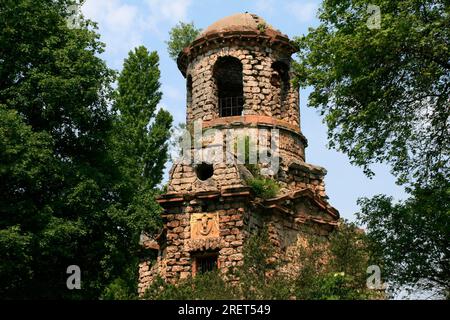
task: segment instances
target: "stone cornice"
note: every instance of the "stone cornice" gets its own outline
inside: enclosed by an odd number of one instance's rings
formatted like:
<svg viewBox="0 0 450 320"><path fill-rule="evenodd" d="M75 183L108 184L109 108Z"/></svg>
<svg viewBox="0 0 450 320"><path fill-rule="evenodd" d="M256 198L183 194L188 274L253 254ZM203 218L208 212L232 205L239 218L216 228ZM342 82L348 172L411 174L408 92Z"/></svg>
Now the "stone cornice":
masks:
<svg viewBox="0 0 450 320"><path fill-rule="evenodd" d="M160 205L165 206L178 205L185 201L189 201L195 199L207 199L211 200L221 198L247 197L252 200L254 197L252 189L249 187L235 187L233 188L224 188L219 191L203 191L192 193L167 193L159 196L155 199Z"/></svg>
<svg viewBox="0 0 450 320"><path fill-rule="evenodd" d="M237 126L245 126L249 128L253 126L264 126L272 128L276 128L288 131L298 136L303 143L306 148L307 144L307 139L301 132L299 127L290 123L286 121L280 120L269 116L255 115L244 115L240 116L222 117L207 121L203 121L202 125L204 129L209 128L216 128L220 129L225 128L231 128Z"/></svg>
<svg viewBox="0 0 450 320"><path fill-rule="evenodd" d="M207 199L211 200L220 198L225 198L248 197L249 200L254 200L254 194L251 188L244 186L245 187L228 188L224 188L220 191L204 191L192 193L169 193L159 196L156 200L161 206L176 206L183 202L195 199ZM316 207L325 212L335 221L339 220L340 213L325 200L309 188L305 188L275 198L262 200L256 200L258 205L266 209L273 209L285 213L290 213L289 209L285 208L282 204L289 200L293 201L297 199L305 197L309 198ZM331 222L323 220L323 223Z"/></svg>
<svg viewBox="0 0 450 320"><path fill-rule="evenodd" d="M308 188L299 190L295 191L282 196L262 201L258 204L263 207L267 209L275 209L281 212L286 213L290 213L289 209L285 208L283 205L286 201L291 200L295 200L300 198L305 197L309 198L316 207L325 212L336 222L340 217L338 210L331 206L326 200L319 196L310 189ZM328 223L329 221L324 220L323 223ZM323 220L316 217L315 220Z"/></svg>
<svg viewBox="0 0 450 320"><path fill-rule="evenodd" d="M186 72L189 61L193 59L198 55L207 51L214 46L219 46L223 47L227 43L235 44L240 43L240 46L248 45L253 42L257 43L260 47L262 43L265 46L276 50L285 51L290 55L298 51L298 46L288 38L281 34L248 30L243 30L239 31L229 31L213 33L208 34L195 40L178 55L177 62L178 67L184 76L186 76Z"/></svg>

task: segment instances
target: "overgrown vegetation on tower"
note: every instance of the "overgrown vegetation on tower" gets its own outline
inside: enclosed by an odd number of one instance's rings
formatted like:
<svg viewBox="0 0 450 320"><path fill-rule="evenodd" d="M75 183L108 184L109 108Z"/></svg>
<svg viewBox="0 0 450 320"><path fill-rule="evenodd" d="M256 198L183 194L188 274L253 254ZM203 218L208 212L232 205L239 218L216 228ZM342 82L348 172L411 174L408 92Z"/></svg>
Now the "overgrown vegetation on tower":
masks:
<svg viewBox="0 0 450 320"><path fill-rule="evenodd" d="M226 274L216 271L210 272L180 281L177 285L167 283L160 278L155 281L146 292L144 299L198 299L202 300L217 299L313 299L317 300L328 299L379 299L384 297L383 291L369 290L366 285L366 266L374 260L367 246L365 235L353 224L342 221L340 229L331 235L330 242L326 243L313 237L307 245L298 245L295 259L288 262L282 258L274 259L275 249L269 240L267 229L263 229L260 233L251 235L244 247L244 261L243 265ZM240 281L229 281L232 278Z"/></svg>

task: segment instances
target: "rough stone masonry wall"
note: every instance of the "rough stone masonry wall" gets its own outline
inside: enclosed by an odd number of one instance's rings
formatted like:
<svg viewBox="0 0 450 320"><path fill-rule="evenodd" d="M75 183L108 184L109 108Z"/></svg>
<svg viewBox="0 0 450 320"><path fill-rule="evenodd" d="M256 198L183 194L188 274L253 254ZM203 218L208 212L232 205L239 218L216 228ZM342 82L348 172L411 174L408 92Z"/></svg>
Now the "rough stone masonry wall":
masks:
<svg viewBox="0 0 450 320"><path fill-rule="evenodd" d="M301 250L312 241L326 240L329 235L336 227L335 221L325 214L309 204L306 198L295 203L296 210L295 214L288 214L271 211L269 215L265 210L257 210L248 215L245 224L246 236L253 234L264 228L267 230L270 242L274 248L274 257L280 264L279 268L283 272L294 275L291 270L298 270L301 263L299 252ZM315 222L309 219L317 219L320 223Z"/></svg>
<svg viewBox="0 0 450 320"><path fill-rule="evenodd" d="M217 89L214 77L214 66L218 58L228 56L234 57L241 61L243 69L244 114L264 115L286 121L298 127L300 122L299 117L299 89L290 84L286 94L284 103L280 103L279 94L280 88L275 87L272 77L275 71L272 66L273 62L290 61L290 55L270 48L261 48L257 45L253 46L247 44L231 43L223 47L213 46L206 52L195 57L189 64L186 77L192 79L192 94L187 94L191 98L188 104L187 115L187 122L199 119L206 121L219 117ZM291 67L287 64L287 69Z"/></svg>
<svg viewBox="0 0 450 320"><path fill-rule="evenodd" d="M287 181L289 188L295 190L300 189L309 188L322 197L327 198L325 190L325 184L324 177L325 173L314 170L291 168L289 177L288 177Z"/></svg>
<svg viewBox="0 0 450 320"><path fill-rule="evenodd" d="M325 183L324 178L326 174L326 170L324 168L316 166L302 162L300 162L293 160L295 161L290 162L287 167L284 167L279 171L278 180L281 185L289 190L296 190L308 188L315 192L315 193L321 197L327 198L325 187Z"/></svg>
<svg viewBox="0 0 450 320"><path fill-rule="evenodd" d="M195 172L194 164L186 164L180 163L174 165L170 173L168 191L171 192L191 192L217 190L221 190L222 187L239 187L244 185L244 181L240 176L237 167L233 164L228 164L224 163L217 163L213 164L214 173L212 177L205 181L199 180Z"/></svg>
<svg viewBox="0 0 450 320"><path fill-rule="evenodd" d="M298 253L300 246L306 244L313 238L321 238L325 239L334 228L333 224L306 223L297 217L301 216L306 217L310 216L323 218L325 216L303 203L295 216L279 214L268 214L258 210L249 212L247 199L234 199L238 201L226 202L218 204L211 203L208 205L209 213L218 213L220 221L220 238L213 238L202 240L190 240L189 214L197 212L198 202L186 207L178 206L172 208L170 212L163 216L167 230L167 247L162 248L155 263L152 266L150 261L142 260L139 267L139 294L142 295L158 274L169 282L174 283L178 280L192 276L193 272L192 268L193 258L198 251L218 251L218 263L221 271L226 272L232 267L243 265L243 248L245 239L251 234L266 227L269 233L269 239L275 249L274 258L286 264L281 270L288 273L293 270L297 270L299 266Z"/></svg>
<svg viewBox="0 0 450 320"><path fill-rule="evenodd" d="M235 197L223 199L217 199L210 201L195 199L189 202L166 208L163 218L166 241L166 245L160 249L157 260L154 265L145 260L141 260L139 272L139 294L142 295L158 274L169 282L174 283L178 280L191 276L193 272L192 267L195 255L201 252L218 252L218 266L224 273L231 267L241 265L243 261L243 242L245 234L243 227L249 198ZM217 214L219 218L219 237L213 237L205 239L192 239L190 219L192 214L205 212L212 214Z"/></svg>
<svg viewBox="0 0 450 320"><path fill-rule="evenodd" d="M217 163L213 165L214 173L212 177L205 181L199 180L195 173L194 166L180 163L173 166L169 179L168 192L185 192L216 191L224 188L231 188L246 186L245 178L241 175L239 168L236 164L227 165L226 163ZM282 188L282 193L287 193L296 190L308 188L312 190L321 197L326 197L324 176L325 172L314 168L310 170L310 166L305 165L300 167L293 166L286 168L281 167L276 177Z"/></svg>
<svg viewBox="0 0 450 320"><path fill-rule="evenodd" d="M217 131L218 137L214 140L218 140L217 144L209 144L217 151L221 150L222 154L222 160L213 161L214 157L204 149L201 159L207 162L212 162L214 172L212 178L202 182L197 176L195 171L194 154L192 151L190 163L178 163L174 164L169 174L169 181L168 192L178 192L182 191L189 192L215 190L219 190L224 187L237 187L246 185L245 178L240 174L236 160L232 163L227 163L226 157L230 155L227 151L227 147L225 143L221 144L221 141L225 141L226 131L231 128L234 143L240 138L250 135L255 137L254 143L258 146L257 150L266 149L270 150L271 137L269 128L254 127L249 128L241 124L237 126L228 126ZM295 133L285 130L280 130L278 143L280 160L279 166L280 170L279 177L287 177L289 173L283 172L293 161L302 162L304 158L304 149L302 141ZM263 140L259 141L258 136L258 129L262 129L267 132L267 136ZM300 174L295 181L300 182L309 183L309 176L302 180ZM285 179L289 187L295 187L297 186L289 182L295 178ZM268 163L260 167L269 167ZM232 142L232 149L236 145Z"/></svg>

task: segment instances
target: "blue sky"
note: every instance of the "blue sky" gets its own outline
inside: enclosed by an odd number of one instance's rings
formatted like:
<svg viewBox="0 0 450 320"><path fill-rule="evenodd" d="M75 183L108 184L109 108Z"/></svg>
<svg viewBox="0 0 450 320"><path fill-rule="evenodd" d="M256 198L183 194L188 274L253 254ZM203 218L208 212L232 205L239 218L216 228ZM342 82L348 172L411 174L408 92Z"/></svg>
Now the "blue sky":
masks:
<svg viewBox="0 0 450 320"><path fill-rule="evenodd" d="M196 26L203 29L217 20L232 14L246 11L260 15L270 24L292 38L307 32L308 28L319 25L316 13L321 1L311 0L287 0L283 1L267 0L255 0L249 1L225 0L87 0L82 9L84 15L98 23L101 40L106 43L106 51L102 56L111 68L120 70L124 59L130 50L139 45L144 45L150 50L156 50L160 57L161 78L163 97L160 106L170 111L176 123L185 122L185 80L177 68L176 64L168 55L165 42L168 38L169 30L179 21L194 22ZM346 155L327 148L326 127L317 111L307 107L307 99L310 89L301 89L300 98L301 125L303 133L308 139L309 145L305 152L307 162L325 167L328 171L326 178L326 190L332 205L338 209L344 218L354 220L354 213L358 211L356 200L360 197L368 197L381 193L391 195L398 200L406 197L402 187L395 185L395 179L389 172L389 168L383 165L377 165L373 167L376 174L372 180L363 175L362 169L351 165Z"/></svg>

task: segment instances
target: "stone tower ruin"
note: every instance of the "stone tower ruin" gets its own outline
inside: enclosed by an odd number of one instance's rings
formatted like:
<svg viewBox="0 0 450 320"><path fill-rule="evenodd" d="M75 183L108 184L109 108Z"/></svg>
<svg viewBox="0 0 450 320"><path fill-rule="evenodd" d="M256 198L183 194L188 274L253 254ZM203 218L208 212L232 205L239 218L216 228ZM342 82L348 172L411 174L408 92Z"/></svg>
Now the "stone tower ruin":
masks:
<svg viewBox="0 0 450 320"><path fill-rule="evenodd" d="M257 230L266 227L278 253L282 255L298 242L311 234L327 236L336 226L339 212L328 204L324 184L325 169L305 162L305 149L307 142L300 129L299 90L292 82L291 55L297 51L296 46L287 37L254 14L242 13L223 18L207 28L178 56L178 67L186 79L187 101L187 114L186 123L188 128L200 127L202 137L199 141L194 137L188 147L189 161L181 160L173 164L169 178L167 193L159 197L158 201L164 211L162 216L164 226L160 234L143 238L143 247L157 259L141 256L139 292L143 293L157 274L172 282L217 268L224 270L244 263L243 247L248 236ZM257 159L265 155L269 162L256 164L257 170L276 181L280 186L278 194L270 199L260 198L247 183L254 175L243 162L236 147L236 141L243 137L249 137L248 144L258 150ZM224 156L215 162L216 155L222 152Z"/></svg>

